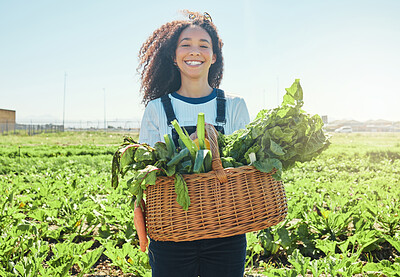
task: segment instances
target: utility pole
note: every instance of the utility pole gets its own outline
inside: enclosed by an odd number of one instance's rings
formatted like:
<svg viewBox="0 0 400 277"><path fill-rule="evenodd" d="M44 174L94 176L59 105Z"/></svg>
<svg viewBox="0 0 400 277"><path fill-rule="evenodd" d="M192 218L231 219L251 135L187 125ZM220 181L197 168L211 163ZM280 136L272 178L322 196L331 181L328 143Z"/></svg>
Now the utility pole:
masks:
<svg viewBox="0 0 400 277"><path fill-rule="evenodd" d="M63 109L63 127L65 130L65 108L66 92L66 84L67 74L65 71L64 78L64 94Z"/></svg>

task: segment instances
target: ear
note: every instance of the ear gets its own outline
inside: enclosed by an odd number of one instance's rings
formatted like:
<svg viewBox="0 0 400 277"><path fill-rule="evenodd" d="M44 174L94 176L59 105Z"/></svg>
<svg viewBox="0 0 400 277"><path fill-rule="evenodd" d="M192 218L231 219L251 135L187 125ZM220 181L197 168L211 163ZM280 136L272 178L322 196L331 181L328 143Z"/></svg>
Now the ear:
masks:
<svg viewBox="0 0 400 277"><path fill-rule="evenodd" d="M217 58L216 54L213 54L212 60L212 64L214 64L216 62Z"/></svg>

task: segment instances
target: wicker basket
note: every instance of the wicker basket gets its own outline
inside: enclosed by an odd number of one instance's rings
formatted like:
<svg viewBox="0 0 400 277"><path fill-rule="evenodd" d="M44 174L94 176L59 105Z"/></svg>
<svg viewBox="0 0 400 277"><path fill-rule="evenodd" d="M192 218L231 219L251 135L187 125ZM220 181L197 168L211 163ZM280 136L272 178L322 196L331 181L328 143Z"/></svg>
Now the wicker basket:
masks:
<svg viewBox="0 0 400 277"><path fill-rule="evenodd" d="M188 187L191 203L188 211L184 211L181 206L177 203L173 177L157 177L156 185L148 186L146 194L146 219L148 235L153 239L159 241L191 241L201 239L218 238L231 236L264 229L277 224L287 216L287 202L283 183L272 178L272 173L264 173L257 170L252 166L244 166L236 168L229 168L223 169L219 155L213 151L213 161L212 166L213 170L207 173L183 175ZM218 149L215 145L216 139L209 138L213 149Z"/></svg>

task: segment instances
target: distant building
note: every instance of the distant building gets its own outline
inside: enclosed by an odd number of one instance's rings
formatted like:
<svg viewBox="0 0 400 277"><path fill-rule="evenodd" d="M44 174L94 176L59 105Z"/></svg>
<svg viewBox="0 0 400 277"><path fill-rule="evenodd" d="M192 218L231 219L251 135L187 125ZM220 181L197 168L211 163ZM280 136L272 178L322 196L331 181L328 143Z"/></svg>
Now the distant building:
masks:
<svg viewBox="0 0 400 277"><path fill-rule="evenodd" d="M2 133L15 130L16 118L16 113L14 110L0 109L0 133Z"/></svg>
<svg viewBox="0 0 400 277"><path fill-rule="evenodd" d="M336 120L329 123L326 128L327 131L334 131L341 128L345 126L351 127L353 132L400 132L400 122L395 122L384 120L371 120L363 122L358 121L354 120Z"/></svg>

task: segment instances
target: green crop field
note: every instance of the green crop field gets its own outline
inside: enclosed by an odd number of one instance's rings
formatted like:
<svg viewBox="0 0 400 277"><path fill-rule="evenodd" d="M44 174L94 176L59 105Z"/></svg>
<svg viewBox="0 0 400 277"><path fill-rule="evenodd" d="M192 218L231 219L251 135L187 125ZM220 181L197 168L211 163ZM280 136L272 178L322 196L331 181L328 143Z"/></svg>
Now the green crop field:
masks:
<svg viewBox="0 0 400 277"><path fill-rule="evenodd" d="M34 136L10 135L0 136L0 276L151 276L147 254L139 251L138 241L133 222L133 200L123 183L115 191L110 184L112 156L123 139L123 134L94 132L66 132L55 134L42 134ZM248 242L246 272L247 276L400 276L400 133L353 133L349 134L332 134L330 148L313 161L301 164L283 173L289 208L287 219L276 226L254 233L247 233Z"/></svg>

